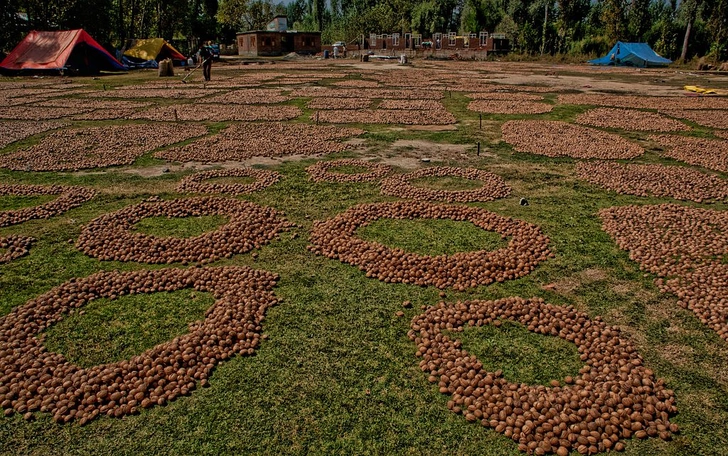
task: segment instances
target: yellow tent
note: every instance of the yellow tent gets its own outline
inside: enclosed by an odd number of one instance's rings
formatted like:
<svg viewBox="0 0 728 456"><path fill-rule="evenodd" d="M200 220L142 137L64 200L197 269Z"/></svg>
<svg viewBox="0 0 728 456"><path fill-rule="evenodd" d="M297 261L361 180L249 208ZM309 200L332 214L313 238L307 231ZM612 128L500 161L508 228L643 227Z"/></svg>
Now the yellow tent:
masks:
<svg viewBox="0 0 728 456"><path fill-rule="evenodd" d="M145 61L152 60L159 61L168 58L175 60L186 60L186 57L182 54L169 43L162 38L152 38L148 39L140 39L135 41L132 47L124 52L124 56Z"/></svg>

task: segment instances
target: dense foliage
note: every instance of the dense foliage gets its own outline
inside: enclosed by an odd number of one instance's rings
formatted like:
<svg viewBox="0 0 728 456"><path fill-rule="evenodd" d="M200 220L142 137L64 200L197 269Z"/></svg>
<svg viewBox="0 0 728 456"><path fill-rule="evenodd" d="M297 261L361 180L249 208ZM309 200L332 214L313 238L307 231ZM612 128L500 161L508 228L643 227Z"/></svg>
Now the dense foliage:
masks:
<svg viewBox="0 0 728 456"><path fill-rule="evenodd" d="M382 0L286 0L280 3L269 0L3 0L0 4L0 50L9 51L28 29L62 29L83 27L105 45L120 47L129 38L161 36L184 48L209 39L232 43L236 31L262 29L275 14L287 14L290 27L305 31L321 31L324 43L338 41L352 42L369 33L420 33L426 38L437 32L503 32L510 39L514 51L529 54L593 54L605 52L617 39L625 41L646 41L665 57L688 59L700 55L716 61L728 60L728 0Z"/></svg>

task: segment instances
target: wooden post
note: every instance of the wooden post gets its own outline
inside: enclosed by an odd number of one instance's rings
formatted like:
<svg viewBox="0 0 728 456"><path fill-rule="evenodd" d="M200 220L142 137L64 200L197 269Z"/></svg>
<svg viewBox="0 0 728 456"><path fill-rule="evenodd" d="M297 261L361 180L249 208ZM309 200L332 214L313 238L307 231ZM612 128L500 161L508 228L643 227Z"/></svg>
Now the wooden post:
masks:
<svg viewBox="0 0 728 456"><path fill-rule="evenodd" d="M480 156L481 143L479 141L477 144L477 156Z"/></svg>
<svg viewBox="0 0 728 456"><path fill-rule="evenodd" d="M479 126L482 131L482 114L479 114Z"/></svg>

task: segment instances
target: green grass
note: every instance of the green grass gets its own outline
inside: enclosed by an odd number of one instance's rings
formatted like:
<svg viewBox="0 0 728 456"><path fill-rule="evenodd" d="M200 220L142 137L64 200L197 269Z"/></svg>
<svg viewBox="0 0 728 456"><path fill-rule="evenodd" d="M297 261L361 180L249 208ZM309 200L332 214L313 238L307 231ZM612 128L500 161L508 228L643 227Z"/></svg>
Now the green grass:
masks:
<svg viewBox="0 0 728 456"><path fill-rule="evenodd" d="M438 255L480 250L495 250L507 246L507 241L503 240L500 234L484 230L469 222L459 221L426 219L402 220L382 218L357 230L357 235L365 240L376 241L387 246L400 248L406 251L423 255Z"/></svg>
<svg viewBox="0 0 728 456"><path fill-rule="evenodd" d="M213 231L228 221L226 217L214 215L216 216L173 217L148 217L141 220L133 226L138 232L159 237L166 237L187 238L197 236L209 231Z"/></svg>
<svg viewBox="0 0 728 456"><path fill-rule="evenodd" d="M464 349L478 357L488 371L494 372L500 369L508 381L518 383L549 385L552 379L562 381L567 376L579 376L579 370L584 364L580 361L578 351L575 345L557 337L537 334L529 331L521 324L505 320L500 327L489 325L479 327L466 326L462 333L454 333L450 337L462 340Z"/></svg>
<svg viewBox="0 0 728 456"><path fill-rule="evenodd" d="M58 195L23 196L9 195L0 196L0 211L13 210L42 205L57 198Z"/></svg>
<svg viewBox="0 0 728 456"><path fill-rule="evenodd" d="M305 247L314 221L330 218L357 204L396 200L381 195L377 183L312 183L305 170L314 160L281 160L273 168L283 176L276 185L240 198L281 210L297 227L255 252L217 261L210 266L243 265L276 272L281 276L274 292L281 302L267 312L262 331L267 336L253 356L235 356L217 366L210 378L210 386L162 407L155 407L121 419L102 417L85 426L55 424L48 414L38 413L36 421L26 422L18 415L0 418L0 454L313 454L520 455L515 442L447 410L449 396L440 394L419 368L415 345L407 337L411 319L440 300L494 299L511 296L540 297L555 305L570 305L621 329L623 336L634 344L647 365L675 391L679 413L673 420L682 429L671 442L628 440L625 455L719 455L728 447L728 345L669 295L661 294L648 276L601 230L598 209L619 205L675 202L668 198L643 198L614 194L575 178L574 160L517 153L500 139L500 126L509 116L485 116L482 130L464 95L454 92L443 101L459 121L457 131L417 131L382 125L366 125L366 155L381 157L395 139L407 139L471 145L466 159L445 158L441 164L484 169L502 176L513 190L509 198L472 205L539 225L548 237L554 256L523 278L457 292L426 287L384 283L368 278L355 267L315 255ZM169 266L99 261L80 252L73 246L83 226L96 217L158 195L166 200L176 198L175 186L188 171L145 177L109 169L102 173L33 173L0 170L2 183L86 185L101 193L80 207L51 218L0 228L0 235L23 234L38 238L28 256L0 265L0 316L73 277L84 277L98 271L150 269ZM47 333L46 346L83 365L123 359L182 333L211 303L209 295L184 290L92 302L55 324ZM532 334L519 325L507 323L499 327L468 328L456 337L490 369L502 369L509 380L541 385L574 374L581 366L574 346L557 338ZM500 247L500 237L463 222L421 220L404 222L385 219L359 230L357 235L415 252L431 254ZM225 220L164 218L144 220L137 228L156 235L192 236L215 228ZM73 79L94 86L120 86L157 80L153 71L119 76ZM588 107L559 106L550 114L534 117L568 121ZM677 164L652 149L634 161ZM139 168L164 163L146 154L133 165ZM213 71L236 76L239 68L219 65ZM681 204L727 211L728 204ZM347 151L324 158L361 157L361 152ZM279 71L275 65L255 67L255 71ZM481 141L484 153L477 158L474 146ZM634 137L642 143L649 134L636 133ZM530 206L519 206L520 197L528 198ZM412 308L402 308L403 301L412 301ZM218 130L228 124L209 124Z"/></svg>
<svg viewBox="0 0 728 456"><path fill-rule="evenodd" d="M75 312L47 330L45 343L49 350L61 353L70 361L83 367L115 362L126 359L187 332L187 324L204 319L204 312L215 302L210 294L186 290L181 291L121 296L115 300L103 299L95 300L85 305L80 312Z"/></svg>

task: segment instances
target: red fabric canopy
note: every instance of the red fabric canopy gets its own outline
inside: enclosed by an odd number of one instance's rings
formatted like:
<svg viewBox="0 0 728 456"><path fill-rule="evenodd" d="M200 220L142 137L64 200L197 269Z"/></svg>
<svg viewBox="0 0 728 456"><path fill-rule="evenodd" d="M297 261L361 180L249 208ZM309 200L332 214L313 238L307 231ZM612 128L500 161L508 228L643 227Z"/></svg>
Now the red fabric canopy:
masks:
<svg viewBox="0 0 728 456"><path fill-rule="evenodd" d="M72 53L77 46L82 43L88 46L92 53L94 67L100 70L125 70L124 66L119 62L87 33L81 29L64 31L31 31L0 64L0 68L11 71L34 70L62 70L66 65Z"/></svg>

